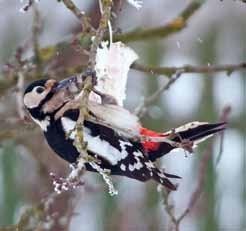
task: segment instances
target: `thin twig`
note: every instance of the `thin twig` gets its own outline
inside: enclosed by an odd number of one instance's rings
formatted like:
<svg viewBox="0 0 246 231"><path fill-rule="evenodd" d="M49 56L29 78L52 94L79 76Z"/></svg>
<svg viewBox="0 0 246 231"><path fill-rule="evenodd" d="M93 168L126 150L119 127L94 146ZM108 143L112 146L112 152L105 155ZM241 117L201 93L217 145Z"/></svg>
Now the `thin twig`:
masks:
<svg viewBox="0 0 246 231"><path fill-rule="evenodd" d="M89 68L90 68L94 71L96 59L96 55L97 49L99 45L103 39L105 33L108 25L108 21L110 20L112 7L112 0L102 0L103 12L99 25L99 27L96 32L96 35L94 39L91 47L90 50L89 64Z"/></svg>
<svg viewBox="0 0 246 231"><path fill-rule="evenodd" d="M162 38L162 39L174 33L176 33L180 31L184 28L185 28L190 17L202 6L202 2L194 1L193 1L180 13L181 14L169 23L163 26L147 29L137 29L124 34L119 34L114 35L114 39L115 41L119 41L119 40L126 43L129 42L138 41L142 41L150 39Z"/></svg>
<svg viewBox="0 0 246 231"><path fill-rule="evenodd" d="M111 12L112 2L111 0L104 0L102 3L103 10L103 14L100 20L99 26L97 30L96 29L96 34L90 49L90 54L89 58L88 67L91 71L86 77L84 81L84 86L82 90L83 93L80 99L80 114L78 120L76 124L76 128L75 145L79 152L80 153L86 155L87 151L86 150L86 145L83 141L83 127L84 121L86 116L88 116L88 103L89 95L93 87L92 79L93 77L93 73L95 72L96 58L97 49L103 38L103 36L107 27L107 23L110 19Z"/></svg>
<svg viewBox="0 0 246 231"><path fill-rule="evenodd" d="M212 143L210 143L202 157L200 166L199 171L198 179L198 183L195 191L193 192L187 207L184 211L177 219L178 226L180 223L184 218L192 209L196 203L200 196L203 190L204 183L207 169L208 164L212 156Z"/></svg>
<svg viewBox="0 0 246 231"><path fill-rule="evenodd" d="M19 10L22 12L26 12L35 4L35 0L28 0L28 2Z"/></svg>
<svg viewBox="0 0 246 231"><path fill-rule="evenodd" d="M17 224L13 225L10 226L2 230L16 231L21 230L36 230L37 227L44 228L41 226L44 226L46 222L50 219L49 212L51 206L57 199L59 195L57 193L53 192L54 193L49 194L49 196L44 199L39 203L34 206L27 209L22 213L19 220Z"/></svg>
<svg viewBox="0 0 246 231"><path fill-rule="evenodd" d="M184 73L209 73L222 72L226 72L229 74L237 70L246 69L246 62L241 62L243 63L235 64L215 65L198 66L186 65L179 67L159 67L143 65L138 63L134 63L131 67L133 69L143 72L158 75L164 75L168 77L172 76L174 74L179 71L181 71Z"/></svg>
<svg viewBox="0 0 246 231"><path fill-rule="evenodd" d="M57 177L53 174L51 174L53 180L53 184L57 187L58 190L51 193L46 197L41 200L41 202L31 207L26 209L21 215L19 220L17 224L11 226L6 228L6 230L14 231L21 230L37 230L37 227L41 228L41 230L48 224L54 225L54 222L52 222L52 209L53 205L57 202L60 197L60 195L68 191L72 191L75 188L79 186L84 186L84 182L79 181L81 175L84 174L74 169L73 170L70 175L66 179L60 178L62 177ZM69 218L74 214L71 213ZM69 219L66 221L68 222L72 219ZM76 174L73 172L76 171ZM70 212L72 211L67 211Z"/></svg>
<svg viewBox="0 0 246 231"><path fill-rule="evenodd" d="M94 29L92 25L90 23L88 18L83 11L82 11L74 4L72 0L61 0L68 9L78 18L82 25L83 32L87 32L94 31Z"/></svg>
<svg viewBox="0 0 246 231"><path fill-rule="evenodd" d="M182 73L184 73L182 69L180 69L177 73L170 78L169 81L160 88L150 96L142 100L142 102L136 107L135 112L136 115L141 118L142 117L143 117L146 112L148 106L149 106L165 91L169 89L172 84L173 84L181 77Z"/></svg>
<svg viewBox="0 0 246 231"><path fill-rule="evenodd" d="M226 65L204 66L194 66L188 65L181 67L154 67L140 64L136 63L132 65L132 68L140 71L149 73L154 74L158 74L162 75L171 76L181 69L188 73L210 73L222 71L226 71L228 73L238 70L246 68L246 64L244 61L243 63L234 65ZM177 31L175 29L181 21L180 18L183 18L187 21L192 14L201 6L201 3L194 1L173 21L173 23L169 23L168 25L161 27L162 29L171 27L171 29L167 31L159 37L163 38ZM130 42L137 38L139 42L146 38L152 39L151 35L152 36L157 36L151 32L158 31L158 28L153 28L151 29L143 29L141 33L147 35L143 37L139 36L135 36L134 33L130 32L125 34L114 35L114 41ZM0 80L0 95L3 95L7 90L15 85L17 81L17 77L10 72L2 74L6 77ZM56 57L57 52L63 47L70 44L70 40L74 40L74 36L72 36L72 39L67 40L52 46L41 48L39 54L47 54L47 50L49 50L49 57L57 58ZM71 6L71 0L63 0L63 2L78 18L82 18L83 23L85 23L86 17L72 2ZM84 35L86 37L87 35L83 33L78 33L77 37L80 41L84 41L83 47L85 48L89 46L88 39L82 39ZM80 65L80 66L72 68L70 71L71 75L79 72L77 71L83 69L84 65ZM36 78L36 73L31 73L27 76L24 78L30 80ZM104 32L104 39L108 39L108 34L106 36ZM129 33L134 35L134 36L128 38ZM138 33L139 29L136 29L135 32ZM64 76L60 75L62 79ZM90 27L90 25L87 26Z"/></svg>
<svg viewBox="0 0 246 231"><path fill-rule="evenodd" d="M203 191L203 189L205 181L206 174L209 162L211 160L212 156L212 143L210 143L205 152L200 163L199 173L197 186L195 190L192 194L189 202L187 208L184 209L184 210L179 217L176 217L173 210L173 205L170 205L169 198L169 194L171 193L162 193L164 201L165 209L175 229L175 231L179 231L180 229L180 224L183 220L190 212L194 207L200 196ZM221 116L220 119L221 122L225 122L228 120L228 116L230 112L230 107L228 106L224 108ZM224 139L223 133L221 133L221 139Z"/></svg>
<svg viewBox="0 0 246 231"><path fill-rule="evenodd" d="M211 159L212 153L212 144L210 144L203 156L200 167L199 171L198 184L195 191L193 192L189 203L187 207L179 217L176 217L173 207L175 206L171 204L170 205L169 199L170 193L166 192L165 193L166 189L163 188L162 191L163 203L165 207L165 211L166 211L171 221L171 223L175 231L179 231L180 229L180 224L182 221L188 214L194 206L201 194L203 190L204 180L205 180L206 172L209 160Z"/></svg>
<svg viewBox="0 0 246 231"><path fill-rule="evenodd" d="M17 111L21 120L24 120L25 116L24 106L23 102L23 98L24 82L24 76L22 72L20 70L18 73L18 80L16 88L16 99Z"/></svg>
<svg viewBox="0 0 246 231"><path fill-rule="evenodd" d="M216 164L215 164L217 167L221 159L223 152L224 142L224 138L225 132L223 131L222 130L220 140L220 144L219 153L216 160ZM226 106L223 111L222 115L220 119L220 121L224 122L228 121L228 117L231 111L231 107L230 106Z"/></svg>
<svg viewBox="0 0 246 231"><path fill-rule="evenodd" d="M83 134L84 124L85 119L89 116L88 109L88 101L90 93L93 88L93 79L95 71L96 59L97 50L104 36L108 23L110 19L111 15L112 4L113 4L112 0L102 0L100 2L102 10L101 11L102 15L100 21L98 29L97 29L90 49L88 65L88 69L87 73L83 82L83 87L81 90L81 95L79 99L79 117L76 123L75 130L75 135L74 144L80 155L77 162L79 167L77 167L80 172L82 172L85 161L86 162L95 164L97 166L96 160L88 155L87 150L87 144L84 140ZM75 10L76 12L76 7Z"/></svg>
<svg viewBox="0 0 246 231"><path fill-rule="evenodd" d="M164 75L168 77L171 76L181 70L185 73L206 73L225 72L228 74L230 74L235 71L246 70L246 62L241 62L243 63L235 64L216 65L204 66L197 66L187 65L179 67L155 67L137 64L138 63L134 63L131 68L137 70L148 73L153 74L160 75ZM16 84L17 80L18 79L16 75L14 75L12 71L8 72L7 70L5 75L4 73L5 78L1 79L0 80L0 96L4 94L5 92ZM31 80L36 79L35 71L33 74L32 72L24 77L26 78L24 79ZM82 65L75 68L74 69L75 73L77 73L77 70L85 67L85 65ZM61 78L65 76L61 76L60 78ZM70 73L73 74L73 72Z"/></svg>
<svg viewBox="0 0 246 231"><path fill-rule="evenodd" d="M32 35L32 40L34 55L34 62L36 65L36 73L41 76L42 74L42 57L40 53L39 36L40 38L41 29L42 25L41 20L40 13L36 5L37 4L33 4L33 18Z"/></svg>
<svg viewBox="0 0 246 231"><path fill-rule="evenodd" d="M162 195L163 201L163 203L165 207L165 209L172 222L172 223L176 223L176 218L174 214L174 206L170 204L169 198L171 191L167 189L163 189L161 188ZM159 186L161 187L163 186Z"/></svg>

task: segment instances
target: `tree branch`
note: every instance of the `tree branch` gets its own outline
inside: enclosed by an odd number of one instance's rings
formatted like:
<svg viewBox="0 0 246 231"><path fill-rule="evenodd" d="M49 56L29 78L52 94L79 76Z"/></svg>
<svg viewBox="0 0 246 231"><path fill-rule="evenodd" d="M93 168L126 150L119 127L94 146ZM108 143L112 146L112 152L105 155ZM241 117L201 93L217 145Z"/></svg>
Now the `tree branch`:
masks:
<svg viewBox="0 0 246 231"><path fill-rule="evenodd" d="M182 71L182 73L201 73L201 74L205 73L226 72L230 75L233 72L239 70L246 69L246 62L244 62L237 64L214 65L200 66L186 65L179 67L159 67L144 65L135 62L131 67L132 69L151 74L160 75L164 75L168 77L169 77L177 72Z"/></svg>
<svg viewBox="0 0 246 231"><path fill-rule="evenodd" d="M185 28L187 24L187 22L190 18L202 5L202 3L197 1L193 1L181 12L179 16L178 16L173 20L169 23L163 26L147 29L138 29L122 34L114 35L114 40L117 41L121 41L126 43L131 42L139 41L143 41L151 39L165 38L170 35L178 32Z"/></svg>
<svg viewBox="0 0 246 231"><path fill-rule="evenodd" d="M223 153L224 141L224 137L225 133L223 130L221 133L220 144L219 153L216 160L216 165L217 167L221 159ZM220 121L224 122L228 121L228 117L231 111L231 106L226 106L223 111L222 115L220 119Z"/></svg>
<svg viewBox="0 0 246 231"><path fill-rule="evenodd" d="M241 62L243 63L233 65L231 64L226 65L202 66L195 66L187 65L180 67L154 67L146 66L136 63L133 64L131 68L139 71L152 74L165 75L169 77L170 77L169 81L150 96L143 99L136 108L135 110L135 114L139 116L140 118L144 116L147 110L147 107L151 105L162 93L170 88L170 86L180 78L182 74L187 73L208 73L223 72L227 72L228 75L233 74L231 73L237 70L239 70L246 69L246 62Z"/></svg>
<svg viewBox="0 0 246 231"><path fill-rule="evenodd" d="M82 90L83 93L80 99L80 113L76 126L75 130L76 132L74 144L81 155L82 161L83 157L88 157L86 149L86 145L83 140L83 126L85 118L88 116L88 101L89 95L93 87L92 78L95 71L96 57L97 49L103 38L105 31L107 27L107 24L110 19L111 13L112 1L110 0L103 0L102 2L103 12L102 17L101 17L98 29L96 30L96 34L90 49L90 53L88 67L91 72L86 77L84 81L84 86Z"/></svg>
<svg viewBox="0 0 246 231"><path fill-rule="evenodd" d="M82 25L83 32L87 32L94 31L94 29L92 25L90 23L88 18L83 11L82 11L74 4L72 0L60 0L58 1L62 1L65 6L78 18Z"/></svg>
<svg viewBox="0 0 246 231"><path fill-rule="evenodd" d="M162 75L170 76L181 70L184 70L184 73L212 73L221 71L225 71L229 74L236 70L245 69L246 64L244 61L243 63L234 65L196 66L187 65L180 67L156 67L134 63L131 68L137 70L148 73ZM162 27L162 31L166 32L160 36L163 38L171 33L177 32L184 28L187 21L193 14L202 4L195 1L188 5L186 9L182 11L178 17L168 24ZM114 35L114 40L116 41L120 40L126 42L135 41L139 41L143 40L147 38L151 39L151 36L156 36L156 33L152 33L155 31L159 31L160 27L151 29L141 30L141 37L138 33L138 29L134 30L134 31L123 34ZM39 56L44 62L50 62L54 59L56 59L57 53L62 54L60 50L69 45L71 49L71 44L70 40L74 40L74 35L73 38L62 42L55 45L43 48L40 49ZM16 75L15 71L8 71L3 74L4 78L0 80L0 95L2 95L10 88L16 84L18 78ZM81 20L82 20L82 24L86 24L88 28L92 25L87 24L88 20L86 16L77 8L71 0L61 0L74 15ZM76 36L83 49L89 46L91 41L86 33L80 33ZM72 74L76 74L82 70L83 70L86 65L85 64L81 64L75 67L69 68L69 72L72 76ZM30 71L25 75L25 79L31 80L37 78L37 73L34 71ZM105 31L104 29L103 39L109 39L107 34L105 38ZM56 76L62 78L66 77L60 74ZM102 23L106 24L107 22L102 20ZM133 35L133 37L128 38L129 35ZM50 70L53 74L55 70ZM90 56L92 61L92 56L93 52ZM97 42L93 43L96 44Z"/></svg>

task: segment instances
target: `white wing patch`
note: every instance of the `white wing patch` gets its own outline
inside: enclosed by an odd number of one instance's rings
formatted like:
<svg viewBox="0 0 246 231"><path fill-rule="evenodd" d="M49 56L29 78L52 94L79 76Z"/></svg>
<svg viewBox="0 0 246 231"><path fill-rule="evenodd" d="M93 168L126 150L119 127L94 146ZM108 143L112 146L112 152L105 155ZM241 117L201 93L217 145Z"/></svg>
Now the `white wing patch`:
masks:
<svg viewBox="0 0 246 231"><path fill-rule="evenodd" d="M125 164L122 163L120 166L120 168L122 171L126 171L126 167Z"/></svg>
<svg viewBox="0 0 246 231"><path fill-rule="evenodd" d="M128 154L126 150L126 145L132 145L131 143L119 140L122 151L119 150L111 145L107 141L103 140L98 136L94 137L90 135L90 133L89 129L84 129L84 139L88 144L88 150L89 150L94 153L110 162L112 165L116 165L121 160L126 158ZM62 125L65 132L67 133L71 132L70 134L70 138L74 140L75 135L75 131L70 132L75 128L76 122L66 117L62 117L61 120Z"/></svg>
<svg viewBox="0 0 246 231"><path fill-rule="evenodd" d="M138 150L138 151L133 152L133 155L137 157L143 157L143 153L142 152Z"/></svg>
<svg viewBox="0 0 246 231"><path fill-rule="evenodd" d="M40 120L34 119L32 116L33 121L39 125L44 132L48 131L47 130L47 128L50 124L50 117L48 116L46 116L44 120L38 121Z"/></svg>
<svg viewBox="0 0 246 231"><path fill-rule="evenodd" d="M139 158L135 156L135 158L137 162L131 165L130 163L129 166L128 165L130 171L134 171L135 169L139 170L143 167L145 166L141 163L141 162Z"/></svg>
<svg viewBox="0 0 246 231"><path fill-rule="evenodd" d="M72 139L76 138L75 137L75 131L72 130L75 128L76 124L76 122L66 117L61 117L61 120L62 126L66 134L67 134L71 133L70 134L69 138Z"/></svg>

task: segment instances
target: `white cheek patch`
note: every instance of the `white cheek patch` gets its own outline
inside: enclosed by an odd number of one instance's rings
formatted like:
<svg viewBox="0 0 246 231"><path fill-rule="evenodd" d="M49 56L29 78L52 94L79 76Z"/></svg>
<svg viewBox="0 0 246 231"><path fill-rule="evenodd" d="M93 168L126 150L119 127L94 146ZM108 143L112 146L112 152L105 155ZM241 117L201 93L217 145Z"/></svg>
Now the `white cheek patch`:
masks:
<svg viewBox="0 0 246 231"><path fill-rule="evenodd" d="M48 127L50 124L50 117L48 116L46 116L45 119L40 121L41 120L34 119L33 117L31 118L35 121L34 122L38 124L44 132L46 132Z"/></svg>
<svg viewBox="0 0 246 231"><path fill-rule="evenodd" d="M90 131L88 129L84 129L84 139L88 144L88 150L107 160L108 161L113 165L117 165L118 162L126 158L128 154L126 150L126 145L131 145L131 143L119 140L120 144L122 150L121 151L111 145L107 141L103 140L98 136L94 137L90 135ZM70 132L70 139L74 139L75 135L75 131L71 131L75 128L76 122L66 117L61 117L61 122L65 132L68 133Z"/></svg>
<svg viewBox="0 0 246 231"><path fill-rule="evenodd" d="M36 94L38 93L31 91L33 92L26 93L23 100L24 102L24 104L27 108L31 109L36 107L39 106L40 102L46 97L47 93L48 92L44 92L41 94Z"/></svg>
<svg viewBox="0 0 246 231"><path fill-rule="evenodd" d="M76 125L76 122L66 117L61 117L61 120L62 126L66 134L67 134L71 133L70 134L69 138L72 139L76 138L75 137L75 132L73 131Z"/></svg>

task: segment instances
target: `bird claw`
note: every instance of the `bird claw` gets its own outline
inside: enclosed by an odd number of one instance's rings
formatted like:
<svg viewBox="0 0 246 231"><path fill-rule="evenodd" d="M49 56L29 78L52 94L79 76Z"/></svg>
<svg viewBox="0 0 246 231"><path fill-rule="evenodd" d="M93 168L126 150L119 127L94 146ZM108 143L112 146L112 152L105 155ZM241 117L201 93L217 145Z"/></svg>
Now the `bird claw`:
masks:
<svg viewBox="0 0 246 231"><path fill-rule="evenodd" d="M175 129L172 129L170 135L169 134L170 139L173 139L177 137L179 140L179 142L176 142L177 147L180 148L185 149L183 150L190 152L188 153L193 153L193 150L194 142L188 139L182 139L182 137L177 133L176 133Z"/></svg>
<svg viewBox="0 0 246 231"><path fill-rule="evenodd" d="M179 148L181 148L185 150L185 157L189 156L187 154L187 152L189 153L193 153L194 149L193 151L194 142L189 140L182 140L181 143L178 144Z"/></svg>

